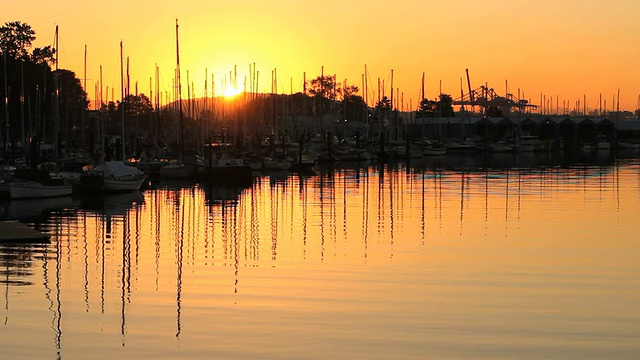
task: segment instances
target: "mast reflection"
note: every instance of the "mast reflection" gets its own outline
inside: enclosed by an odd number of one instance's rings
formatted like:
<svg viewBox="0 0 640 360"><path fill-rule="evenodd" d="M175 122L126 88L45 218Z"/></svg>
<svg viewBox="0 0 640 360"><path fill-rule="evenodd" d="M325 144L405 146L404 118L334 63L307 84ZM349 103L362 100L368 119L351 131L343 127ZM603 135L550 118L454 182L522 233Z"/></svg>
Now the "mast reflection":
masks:
<svg viewBox="0 0 640 360"><path fill-rule="evenodd" d="M248 186L235 187L206 184L178 187L159 187L145 192L73 199L72 208L50 213L46 220L35 225L53 236L50 247L16 251L0 246L0 281L4 286L4 324L12 323L11 305L15 306L14 289L19 286L34 286L34 269L44 274L44 297L49 305L55 347L60 358L77 312L98 314L103 320L100 331L111 332L118 346L126 346L138 332L138 326L167 334L172 339L185 339L192 327L186 310L201 305L192 300L203 290L231 295L206 304L212 307L238 304L248 292L251 277L259 267L286 269L293 262L327 267L340 262L360 272L359 265L375 266L380 262L421 256L448 241L461 241L476 229L479 237L484 220L484 237L504 232L519 234L520 221L531 208L531 203L550 200L569 186L577 188L576 198L588 202L590 196L601 200L611 197L613 211L622 212L626 194L618 190L625 181L640 183L639 170L624 172L619 164L613 167L585 165L568 167L512 168L446 168L404 163L363 165L355 163L320 169L315 176L292 175L260 178ZM154 301L158 306L152 310L141 310L136 304ZM221 269L225 276L211 276L207 271ZM42 256L42 269L33 265Z"/></svg>

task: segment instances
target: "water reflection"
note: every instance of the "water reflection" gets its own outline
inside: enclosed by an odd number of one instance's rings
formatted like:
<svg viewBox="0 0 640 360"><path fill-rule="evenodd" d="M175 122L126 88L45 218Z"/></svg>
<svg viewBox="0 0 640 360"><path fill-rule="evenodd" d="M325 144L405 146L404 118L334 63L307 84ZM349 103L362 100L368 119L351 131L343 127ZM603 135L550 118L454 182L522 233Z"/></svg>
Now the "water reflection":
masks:
<svg viewBox="0 0 640 360"><path fill-rule="evenodd" d="M6 200L0 200L0 220L17 220L29 223L37 223L45 221L54 213L66 209L73 209L78 207L71 196L62 197L39 199L27 199L14 201Z"/></svg>
<svg viewBox="0 0 640 360"><path fill-rule="evenodd" d="M447 355L462 355L454 343L491 345L476 337L471 322L490 323L489 336L516 335L514 354L527 349L520 345L531 335L517 326L538 321L538 333L562 324L553 322L555 312L572 312L595 329L603 326L620 335L625 349L638 350L637 346L626 341L638 332L594 316L579 306L597 307L603 285L612 298L629 297L616 307L616 316L639 320L631 304L640 297L630 286L637 285L637 219L640 200L640 166L637 160L600 164L526 166L527 158L509 156L482 167L484 158L467 157L450 167L439 166L438 159L407 163L342 163L318 167L316 175L264 174L247 186L233 187L204 184L161 183L144 192L77 199L39 212L32 225L52 235L52 244L44 247L0 247L0 276L4 292L6 334L18 330L17 323L28 323L34 333L44 331L27 310L41 309L44 300L49 319L48 341L35 344L42 354L54 350L59 359L65 351L76 354L83 345L104 349L106 357L135 357L145 348L164 357L234 355L241 357L279 357L269 352L275 337L296 355L319 354L320 358L352 353L366 343L368 357L383 354L386 348L404 344L386 336L393 327L399 337L410 339L417 354L432 355L429 345L448 334L456 339L453 343L440 342ZM303 344L315 343L305 334L315 334L319 342L339 345L340 350L304 349ZM565 334L557 346L565 347L574 339ZM575 289L567 293L552 284L560 282ZM15 289L44 287L25 295ZM359 336L339 332L342 326ZM8 336L0 345L12 346ZM526 318L539 313L536 321Z"/></svg>

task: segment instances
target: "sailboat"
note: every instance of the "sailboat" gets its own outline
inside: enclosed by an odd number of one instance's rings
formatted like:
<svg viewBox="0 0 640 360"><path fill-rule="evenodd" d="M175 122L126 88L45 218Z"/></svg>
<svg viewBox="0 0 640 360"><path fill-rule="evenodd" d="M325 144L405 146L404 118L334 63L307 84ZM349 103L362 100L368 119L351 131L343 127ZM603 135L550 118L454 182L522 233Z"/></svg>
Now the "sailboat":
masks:
<svg viewBox="0 0 640 360"><path fill-rule="evenodd" d="M72 195L72 186L65 181L61 176L51 173L47 170L17 169L14 176L16 180L9 182L9 191L11 199L21 199L44 198Z"/></svg>
<svg viewBox="0 0 640 360"><path fill-rule="evenodd" d="M173 161L160 168L160 174L162 178L185 179L192 178L196 173L197 169L196 167L185 163L184 138L184 127L181 90L180 70L179 47L178 19L176 19L176 60L177 65L176 72L176 79L178 98L180 129L180 145L181 161Z"/></svg>
<svg viewBox="0 0 640 360"><path fill-rule="evenodd" d="M126 164L121 161L110 161L104 162L92 169L88 169L76 179L74 179L74 184L78 190L85 191L114 192L137 191L147 179L147 175L137 168ZM122 107L125 103L123 67L122 58L123 58L122 49L122 41L120 44L121 68L122 100ZM122 112L122 158L125 159L125 132L124 117L125 112L123 107Z"/></svg>
<svg viewBox="0 0 640 360"><path fill-rule="evenodd" d="M136 191L140 189L147 179L147 175L136 167L126 165L123 161L108 161L86 172L79 177L78 189L86 191L117 192Z"/></svg>
<svg viewBox="0 0 640 360"><path fill-rule="evenodd" d="M15 180L9 182L9 195L11 199L22 199L45 198L72 195L72 186L65 181L63 177L59 174L52 172L45 168L36 168L35 163L32 163L32 169L16 169L14 176ZM56 26L55 36L56 50L56 70L54 90L54 101L55 109L54 114L55 142L57 145L57 131L59 124L58 94L59 88L57 76L59 77L57 56L58 52L58 27ZM56 155L58 150L56 147Z"/></svg>
<svg viewBox="0 0 640 360"><path fill-rule="evenodd" d="M250 182L252 181L252 168L244 162L243 158L237 156L233 156L233 145L225 142L212 142L205 145L206 155L203 161L204 165L200 169L199 177L204 180L212 182L236 184Z"/></svg>

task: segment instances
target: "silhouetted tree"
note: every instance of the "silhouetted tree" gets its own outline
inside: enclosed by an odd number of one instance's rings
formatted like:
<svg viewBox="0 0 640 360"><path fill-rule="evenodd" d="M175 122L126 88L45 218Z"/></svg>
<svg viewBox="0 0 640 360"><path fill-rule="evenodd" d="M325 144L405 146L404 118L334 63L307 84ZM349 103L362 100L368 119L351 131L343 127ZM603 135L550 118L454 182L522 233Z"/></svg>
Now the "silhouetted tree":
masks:
<svg viewBox="0 0 640 360"><path fill-rule="evenodd" d="M55 50L49 45L42 48L34 48L31 55L31 61L37 65L50 64L55 64Z"/></svg>
<svg viewBox="0 0 640 360"><path fill-rule="evenodd" d="M13 22L8 22L0 28L0 49L10 57L16 59L24 59L28 57L29 52L28 52L35 37L35 32L28 24L18 21L11 21Z"/></svg>
<svg viewBox="0 0 640 360"><path fill-rule="evenodd" d="M504 116L502 111L499 107L493 106L491 106L487 108L485 112L485 115L491 117L502 117Z"/></svg>
<svg viewBox="0 0 640 360"><path fill-rule="evenodd" d="M435 116L437 109L437 102L433 100L423 99L422 99L419 105L418 109L415 113L415 118L426 118L435 117L436 115Z"/></svg>
<svg viewBox="0 0 640 360"><path fill-rule="evenodd" d="M447 94L442 94L439 96L439 100L432 100L424 99L420 102L419 109L415 113L415 118L424 118L447 117L454 117L455 113L453 109L453 100L451 96Z"/></svg>
<svg viewBox="0 0 640 360"><path fill-rule="evenodd" d="M440 97L438 105L439 116L444 117L454 117L455 113L453 109L453 98L448 94L440 94L439 98Z"/></svg>
<svg viewBox="0 0 640 360"><path fill-rule="evenodd" d="M340 84L337 83L334 76L330 76L320 76L316 78L309 81L309 85L308 90L309 94L313 96L325 98L331 100L336 100L341 93Z"/></svg>
<svg viewBox="0 0 640 360"><path fill-rule="evenodd" d="M351 85L343 88L343 119L350 121L362 121L365 117L367 111L367 107L362 97L357 94L359 90L357 86Z"/></svg>
<svg viewBox="0 0 640 360"><path fill-rule="evenodd" d="M392 109L391 107L391 103L390 99L386 96L382 96L384 97L376 104L375 110L376 108L376 113L380 115L381 118L386 118L388 119Z"/></svg>
<svg viewBox="0 0 640 360"><path fill-rule="evenodd" d="M125 98L126 108L126 115L125 113L127 119L135 120L148 119L153 109L150 99L144 94L140 94L138 95L129 95Z"/></svg>
<svg viewBox="0 0 640 360"><path fill-rule="evenodd" d="M89 102L80 82L72 71L64 70L52 71L51 65L55 63L55 51L52 46L37 47L32 50L32 43L35 39L35 33L29 24L18 21L11 21L0 27L0 39L1 63L7 67L0 72L0 83L4 83L6 72L8 93L5 93L4 86L0 87L0 98L9 99L5 108L4 102L0 102L0 126L7 129L12 142L29 137L37 133L43 141L52 141L54 120L59 113L59 128L62 141L74 141L81 128L82 111L87 109ZM59 86L56 97L55 85Z"/></svg>

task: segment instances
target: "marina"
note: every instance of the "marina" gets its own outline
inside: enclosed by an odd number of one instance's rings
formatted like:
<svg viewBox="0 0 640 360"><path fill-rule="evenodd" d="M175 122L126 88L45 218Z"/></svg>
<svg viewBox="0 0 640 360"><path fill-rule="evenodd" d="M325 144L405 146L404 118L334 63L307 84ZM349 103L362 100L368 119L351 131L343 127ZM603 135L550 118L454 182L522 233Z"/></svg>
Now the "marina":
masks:
<svg viewBox="0 0 640 360"><path fill-rule="evenodd" d="M0 24L0 359L454 359L635 360L640 358L640 95L638 0L527 3L486 1L422 2L402 0L383 6L364 0L309 3L291 1L195 2L111 2L107 5L73 0L62 3L7 1Z"/></svg>
<svg viewBox="0 0 640 360"><path fill-rule="evenodd" d="M141 192L75 196L40 206L12 207L31 200L0 201L0 217L17 219L52 238L49 246L0 247L0 283L4 288L0 345L8 358L74 358L82 355L90 342L97 350L93 358L350 358L356 353L365 358L512 358L527 353L535 358L632 359L638 353L637 304L640 299L638 225L640 202L640 159L634 151L625 157L593 156L558 163L532 153L498 154L491 158L452 155L445 166L437 156L410 162L341 162L318 166L314 175L279 172L258 173L250 185L237 186L178 180L157 181Z"/></svg>

